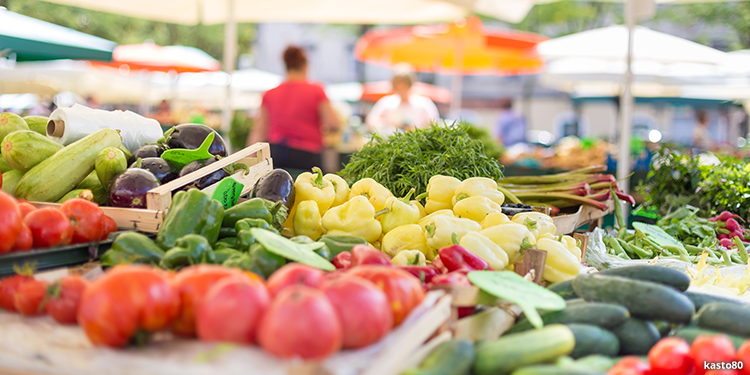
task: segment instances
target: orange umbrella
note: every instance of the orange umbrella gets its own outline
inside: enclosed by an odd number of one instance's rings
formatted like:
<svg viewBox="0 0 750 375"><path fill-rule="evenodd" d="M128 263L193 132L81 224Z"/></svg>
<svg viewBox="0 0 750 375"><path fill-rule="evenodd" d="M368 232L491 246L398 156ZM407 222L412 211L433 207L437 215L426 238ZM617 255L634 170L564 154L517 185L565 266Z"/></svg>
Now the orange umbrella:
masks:
<svg viewBox="0 0 750 375"><path fill-rule="evenodd" d="M118 67L126 66L131 70L139 70L160 71L164 72L175 71L179 73L194 72L217 71L221 69L221 63L200 49L182 46L161 46L151 43L130 45L120 45L115 47L111 63L92 62L93 65L100 65Z"/></svg>
<svg viewBox="0 0 750 375"><path fill-rule="evenodd" d="M421 82L415 82L412 88L414 93L428 98L437 103L449 103L451 100L451 92L445 88ZM385 96L393 94L392 85L390 81L376 81L363 84L361 99L362 101L375 102Z"/></svg>

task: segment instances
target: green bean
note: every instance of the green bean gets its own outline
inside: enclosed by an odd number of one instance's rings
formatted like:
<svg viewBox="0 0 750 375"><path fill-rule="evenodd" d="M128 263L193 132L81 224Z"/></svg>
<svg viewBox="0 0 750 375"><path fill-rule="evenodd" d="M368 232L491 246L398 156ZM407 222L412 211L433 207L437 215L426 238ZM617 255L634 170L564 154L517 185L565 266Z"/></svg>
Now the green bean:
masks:
<svg viewBox="0 0 750 375"><path fill-rule="evenodd" d="M737 245L738 249L738 252L741 259L741 263L743 264L747 264L748 262L748 253L746 248L744 244L740 239L739 237L734 237L733 242Z"/></svg>
<svg viewBox="0 0 750 375"><path fill-rule="evenodd" d="M701 254L703 251L703 249L697 246L689 245L685 244L684 246L687 251L691 254Z"/></svg>
<svg viewBox="0 0 750 375"><path fill-rule="evenodd" d="M683 260L687 262L690 262L687 252L683 248L675 246L668 245L663 247L664 250L668 250L672 252L676 252L676 255L680 255L678 256Z"/></svg>
<svg viewBox="0 0 750 375"><path fill-rule="evenodd" d="M623 248L620 245L616 238L610 238L610 246L615 250L615 254L619 255L623 254L627 256L627 254Z"/></svg>
<svg viewBox="0 0 750 375"><path fill-rule="evenodd" d="M654 257L654 255L653 251L642 248L637 247L637 246L632 245L630 246L637 255L642 259L650 259Z"/></svg>
<svg viewBox="0 0 750 375"><path fill-rule="evenodd" d="M731 260L728 251L724 250L722 250L723 261L724 265L730 266L731 264Z"/></svg>
<svg viewBox="0 0 750 375"><path fill-rule="evenodd" d="M623 253L618 254L617 256L625 260L632 260L627 254L623 252Z"/></svg>
<svg viewBox="0 0 750 375"><path fill-rule="evenodd" d="M636 256L635 252L633 250L628 243L623 240L619 238L616 239L616 240L629 256L632 258Z"/></svg>
<svg viewBox="0 0 750 375"><path fill-rule="evenodd" d="M635 233L630 233L632 234L629 234L623 239L627 242L632 242L635 238Z"/></svg>

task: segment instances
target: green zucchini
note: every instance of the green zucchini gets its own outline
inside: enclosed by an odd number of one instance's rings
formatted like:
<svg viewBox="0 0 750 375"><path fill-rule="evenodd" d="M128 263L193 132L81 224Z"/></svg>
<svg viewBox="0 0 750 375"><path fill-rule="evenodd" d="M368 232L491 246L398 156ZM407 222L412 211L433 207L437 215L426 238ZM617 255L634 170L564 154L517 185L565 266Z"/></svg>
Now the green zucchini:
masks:
<svg viewBox="0 0 750 375"><path fill-rule="evenodd" d="M620 346L619 355L647 355L650 349L660 340L660 336L658 330L651 322L631 318L618 327L611 330L618 339Z"/></svg>
<svg viewBox="0 0 750 375"><path fill-rule="evenodd" d="M20 181L24 174L23 172L13 169L10 170L10 171L2 173L2 191L3 191L13 196L16 187L19 181Z"/></svg>
<svg viewBox="0 0 750 375"><path fill-rule="evenodd" d="M561 296L566 300L579 298L572 285L572 280L568 280L556 283L549 286L547 289Z"/></svg>
<svg viewBox="0 0 750 375"><path fill-rule="evenodd" d="M735 346L735 348L739 348L748 338L743 336L735 335L713 330L705 329L694 327L685 327L675 330L674 336L682 338L686 340L690 344L699 336L704 335L709 336L713 336L722 334L728 337L732 341Z"/></svg>
<svg viewBox="0 0 750 375"><path fill-rule="evenodd" d="M23 118L29 128L29 129L41 135L46 136L47 125L49 120L47 117L41 116L27 116Z"/></svg>
<svg viewBox="0 0 750 375"><path fill-rule="evenodd" d="M648 265L636 265L625 267L603 270L599 274L610 276L618 276L627 278L653 282L672 287L683 292L687 290L690 285L691 278L685 273L672 268Z"/></svg>
<svg viewBox="0 0 750 375"><path fill-rule="evenodd" d="M626 321L629 316L627 309L621 306L613 304L590 302L586 302L568 306L564 310L547 312L541 315L544 324L563 324L576 323L596 325L605 328L614 328ZM522 318L506 332L510 333L526 331L534 328L527 319Z"/></svg>
<svg viewBox="0 0 750 375"><path fill-rule="evenodd" d="M130 151L125 145L121 143L117 148L121 151L122 151L125 156L127 161L127 165L129 165L136 161L133 155Z"/></svg>
<svg viewBox="0 0 750 375"><path fill-rule="evenodd" d="M110 183L116 175L125 171L128 167L126 155L119 149L114 147L108 147L101 151L97 156L95 162L95 172L100 182L103 187L109 187Z"/></svg>
<svg viewBox="0 0 750 375"><path fill-rule="evenodd" d="M48 158L63 148L63 146L54 141L31 130L19 130L8 135L3 139L1 150L3 159L11 166L15 169L25 172Z"/></svg>
<svg viewBox="0 0 750 375"><path fill-rule="evenodd" d="M11 112L4 112L0 114L0 142L9 134L18 130L29 130L28 126L24 119L17 115Z"/></svg>
<svg viewBox="0 0 750 375"><path fill-rule="evenodd" d="M4 158L0 157L0 173L5 173L12 170L14 169L7 163Z"/></svg>
<svg viewBox="0 0 750 375"><path fill-rule="evenodd" d="M80 183L74 189L86 189L91 190L94 197L93 201L101 206L107 204L109 200L109 194L107 189L103 187L97 175L95 169Z"/></svg>
<svg viewBox="0 0 750 375"><path fill-rule="evenodd" d="M102 129L69 145L34 167L26 173L16 187L15 194L17 198L32 201L56 201L84 180L89 173L94 169L94 163L99 152L108 147L115 147L121 143L121 138L118 132L112 129Z"/></svg>
<svg viewBox="0 0 750 375"><path fill-rule="evenodd" d="M597 326L586 324L565 324L573 332L575 339L575 346L573 351L569 356L576 359L595 354L609 356L614 356L618 354L619 350L619 342L617 337L612 333Z"/></svg>
<svg viewBox="0 0 750 375"><path fill-rule="evenodd" d="M475 359L475 349L473 343L467 340L451 340L441 344L428 355L418 368L405 371L402 375L463 375L468 374Z"/></svg>
<svg viewBox="0 0 750 375"><path fill-rule="evenodd" d="M473 374L478 375L503 375L508 374L519 368L542 363L553 360L557 357L570 354L573 350L575 345L575 339L571 330L563 325L550 325L541 329L506 335L495 341L482 343L477 346L476 359L473 366Z"/></svg>
<svg viewBox="0 0 750 375"><path fill-rule="evenodd" d="M92 201L94 197L92 191L87 189L75 189L66 194L59 200L55 203L63 203L68 200L76 198L79 198L87 200Z"/></svg>
<svg viewBox="0 0 750 375"><path fill-rule="evenodd" d="M529 366L518 369L511 374L514 375L606 375L606 371L591 370L580 368L565 368L554 365L536 365L534 366Z"/></svg>
<svg viewBox="0 0 750 375"><path fill-rule="evenodd" d="M577 293L587 301L613 303L625 306L633 317L649 320L662 320L674 323L688 324L691 320L695 309L692 302L680 292L670 287L655 283L625 278L617 276L610 276L591 274L581 274L574 279L573 285Z"/></svg>
<svg viewBox="0 0 750 375"><path fill-rule="evenodd" d="M750 304L747 303L741 300L719 296L696 292L690 291L686 291L684 294L692 301L695 306L695 310L699 310L706 304L716 302L723 302L744 305L750 308Z"/></svg>
<svg viewBox="0 0 750 375"><path fill-rule="evenodd" d="M750 336L750 308L747 306L723 302L714 302L705 305L700 309L696 317L698 327L711 329L742 336Z"/></svg>

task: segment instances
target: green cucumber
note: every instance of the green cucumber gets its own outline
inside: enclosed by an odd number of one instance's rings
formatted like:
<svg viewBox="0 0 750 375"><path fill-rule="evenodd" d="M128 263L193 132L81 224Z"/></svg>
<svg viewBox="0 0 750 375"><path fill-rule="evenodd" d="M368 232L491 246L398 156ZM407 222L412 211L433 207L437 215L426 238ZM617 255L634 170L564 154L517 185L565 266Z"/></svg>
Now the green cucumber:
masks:
<svg viewBox="0 0 750 375"><path fill-rule="evenodd" d="M657 329L659 333L662 338L668 336L672 329L672 324L668 322L664 321L654 321L652 322Z"/></svg>
<svg viewBox="0 0 750 375"><path fill-rule="evenodd" d="M529 366L518 369L511 374L514 375L606 375L606 371L591 370L580 368L565 368L554 365L536 365L534 366Z"/></svg>
<svg viewBox="0 0 750 375"><path fill-rule="evenodd" d="M477 347L477 353L472 372L476 375L506 375L522 367L538 364L553 360L557 357L570 354L573 350L575 345L575 339L571 330L567 326L555 324L540 329L502 336L496 341L480 343Z"/></svg>
<svg viewBox="0 0 750 375"><path fill-rule="evenodd" d="M47 117L41 116L27 116L23 118L30 130L42 135L46 136L47 125L49 120Z"/></svg>
<svg viewBox="0 0 750 375"><path fill-rule="evenodd" d="M14 169L7 163L4 158L0 157L0 173L5 173L12 170Z"/></svg>
<svg viewBox="0 0 750 375"><path fill-rule="evenodd" d="M128 167L127 158L123 152L119 149L114 147L108 147L103 150L96 156L95 167L96 174L103 187L108 187L116 175L125 171Z"/></svg>
<svg viewBox="0 0 750 375"><path fill-rule="evenodd" d="M598 354L608 356L614 356L618 354L619 350L619 342L617 337L612 333L597 326L586 324L565 324L573 332L575 339L575 346L573 351L569 356L575 359L581 358L590 355Z"/></svg>
<svg viewBox="0 0 750 375"><path fill-rule="evenodd" d="M568 280L556 283L549 286L548 289L553 292L561 296L566 300L579 298L572 286L572 280Z"/></svg>
<svg viewBox="0 0 750 375"><path fill-rule="evenodd" d="M2 191L3 191L13 196L16 187L19 181L20 181L24 174L23 172L14 169L10 169L12 170L2 173Z"/></svg>
<svg viewBox="0 0 750 375"><path fill-rule="evenodd" d="M692 302L680 292L670 287L655 283L615 276L609 276L593 274L581 274L574 279L573 285L577 293L587 301L613 303L625 306L633 317L649 320L662 320L674 323L688 324L691 320L695 309Z"/></svg>
<svg viewBox="0 0 750 375"><path fill-rule="evenodd" d="M18 130L29 130L29 128L25 121L19 116L11 112L4 112L0 114L0 142L9 134Z"/></svg>
<svg viewBox="0 0 750 375"><path fill-rule="evenodd" d="M711 329L742 336L750 336L750 308L747 306L723 302L715 302L704 305L699 311L696 316L696 322L699 327Z"/></svg>
<svg viewBox="0 0 750 375"><path fill-rule="evenodd" d="M16 198L32 201L53 202L58 200L77 185L82 182L93 169L97 155L104 149L108 147L116 147L122 141L118 131L111 129L102 129L69 145L34 167L24 175L15 190Z"/></svg>
<svg viewBox="0 0 750 375"><path fill-rule="evenodd" d="M750 304L747 303L741 300L719 296L696 292L690 291L686 291L684 294L692 301L695 306L696 310L700 310L705 304L716 302L722 302L743 305L750 308Z"/></svg>
<svg viewBox="0 0 750 375"><path fill-rule="evenodd" d="M402 375L461 375L468 374L471 368L475 358L475 349L473 343L467 340L451 340L441 344L430 353L420 365L419 367L403 372Z"/></svg>
<svg viewBox="0 0 750 375"><path fill-rule="evenodd" d="M610 276L617 276L640 280L653 282L672 287L683 292L687 290L690 285L691 278L685 273L672 268L648 265L636 265L625 267L603 270L599 274Z"/></svg>
<svg viewBox="0 0 750 375"><path fill-rule="evenodd" d="M735 335L713 330L705 329L694 327L685 327L679 329L675 331L674 336L682 338L686 340L690 344L699 336L703 335L708 336L725 335L732 341L735 346L735 348L739 348L748 338L743 336Z"/></svg>
<svg viewBox="0 0 750 375"><path fill-rule="evenodd" d="M612 329L612 331L618 339L620 346L619 355L647 355L650 349L660 340L660 336L658 330L651 322L631 318L617 328Z"/></svg>
<svg viewBox="0 0 750 375"><path fill-rule="evenodd" d="M79 198L91 201L93 201L94 197L92 191L87 189L75 189L66 194L59 200L55 203L63 203L70 199Z"/></svg>
<svg viewBox="0 0 750 375"><path fill-rule="evenodd" d="M15 169L25 172L50 157L64 147L54 141L31 130L19 130L8 135L3 139L1 148L2 157L9 165Z"/></svg>
<svg viewBox="0 0 750 375"><path fill-rule="evenodd" d="M590 302L584 302L569 306L562 310L547 312L541 315L544 324L563 324L576 323L596 325L605 328L613 328L618 326L630 317L626 308L613 304ZM512 327L506 333L510 333L526 331L534 328L528 320L522 318Z"/></svg>

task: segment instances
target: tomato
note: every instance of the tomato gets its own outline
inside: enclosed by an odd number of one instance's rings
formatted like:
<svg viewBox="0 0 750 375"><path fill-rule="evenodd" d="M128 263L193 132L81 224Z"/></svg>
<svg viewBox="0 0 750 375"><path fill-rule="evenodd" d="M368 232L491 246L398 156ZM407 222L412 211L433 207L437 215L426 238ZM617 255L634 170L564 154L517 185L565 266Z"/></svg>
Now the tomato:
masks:
<svg viewBox="0 0 750 375"><path fill-rule="evenodd" d="M652 370L650 374L655 375L677 375L688 374L694 367L694 362L690 355L690 347L685 340L673 337L669 337L661 340L649 351L648 357Z"/></svg>
<svg viewBox="0 0 750 375"><path fill-rule="evenodd" d="M103 215L103 226L102 235L99 240L101 241L106 240L110 233L116 232L118 229L117 224L114 219L106 215Z"/></svg>
<svg viewBox="0 0 750 375"><path fill-rule="evenodd" d="M14 297L18 287L24 283L34 280L33 276L27 275L21 275L19 274L0 280L0 308L13 312L17 311L14 305Z"/></svg>
<svg viewBox="0 0 750 375"><path fill-rule="evenodd" d="M33 280L20 284L14 295L14 306L17 311L26 316L31 316L43 314L45 311L42 303L47 293L48 282L44 280Z"/></svg>
<svg viewBox="0 0 750 375"><path fill-rule="evenodd" d="M205 341L218 341L250 344L254 342L259 323L270 303L270 297L262 279L257 275L250 276L242 274L236 276L226 277L218 281L209 289L197 311L196 318L196 329L199 339Z"/></svg>
<svg viewBox="0 0 750 375"><path fill-rule="evenodd" d="M22 224L23 222L20 209L17 204L14 198L2 191L0 191L0 254L8 253L11 250L15 243L18 235L22 229Z"/></svg>
<svg viewBox="0 0 750 375"><path fill-rule="evenodd" d="M91 284L81 296L77 319L80 326L94 345L101 346L121 347L127 344L137 331L155 332L169 327L179 313L179 296L163 272L150 266L142 265L115 266L103 276Z"/></svg>
<svg viewBox="0 0 750 375"><path fill-rule="evenodd" d="M30 213L24 220L25 224L28 226L32 233L34 246L37 248L42 248L58 246L63 246L71 243L73 232L73 228L67 217L60 211L54 208L43 208Z"/></svg>
<svg viewBox="0 0 750 375"><path fill-rule="evenodd" d="M59 209L70 221L73 229L72 243L85 243L99 240L102 236L104 228L104 215L99 207L96 203L80 198L75 198L64 202Z"/></svg>
<svg viewBox="0 0 750 375"><path fill-rule="evenodd" d="M737 370L710 370L705 373L707 375L741 375L741 373Z"/></svg>
<svg viewBox="0 0 750 375"><path fill-rule="evenodd" d="M694 360L696 375L703 375L708 371L704 369L704 363L729 362L735 360L735 349L733 344L726 335L717 335L713 336L701 335L694 340L691 347L690 355Z"/></svg>
<svg viewBox="0 0 750 375"><path fill-rule="evenodd" d="M398 325L404 320L411 310L420 304L424 298L425 293L421 285L420 281L411 274L407 272L396 268L373 265L364 265L347 270L347 274L362 277L372 282L387 295L394 317L394 325Z"/></svg>
<svg viewBox="0 0 750 375"><path fill-rule="evenodd" d="M24 218L30 213L37 210L37 208L28 202L26 201L17 201L19 207L21 211L22 218Z"/></svg>
<svg viewBox="0 0 750 375"><path fill-rule="evenodd" d="M175 287L181 302L180 312L172 327L174 332L181 335L191 337L196 335L195 315L202 300L210 288L218 281L226 277L241 274L239 270L218 265L213 265L203 264L185 268L176 275L172 282Z"/></svg>
<svg viewBox="0 0 750 375"><path fill-rule="evenodd" d="M736 360L742 362L742 368L740 372L744 375L750 375L750 340L746 340L740 347L737 351L736 356Z"/></svg>
<svg viewBox="0 0 750 375"><path fill-rule="evenodd" d="M650 369L650 365L646 362L637 357L633 356L626 356L621 360L607 372L607 375L646 375Z"/></svg>
<svg viewBox="0 0 750 375"><path fill-rule="evenodd" d="M81 296L91 283L87 280L77 276L68 276L62 278L54 283L48 290L46 308L48 314L57 322L63 324L77 324L77 311Z"/></svg>
<svg viewBox="0 0 750 375"><path fill-rule="evenodd" d="M276 271L268 278L267 285L271 296L275 296L283 289L292 285L299 284L306 285L317 289L323 281L325 274L322 270L299 263L290 263L280 268Z"/></svg>
<svg viewBox="0 0 750 375"><path fill-rule="evenodd" d="M303 285L292 285L279 292L262 318L258 334L258 340L261 347L270 354L283 358L290 358L299 357L306 360L323 359L339 351L342 345L343 335L342 327L334 307L322 291Z"/></svg>
<svg viewBox="0 0 750 375"><path fill-rule="evenodd" d="M31 231L26 224L22 224L22 229L16 239L16 241L13 247L13 251L23 251L30 250L33 245L33 237Z"/></svg>
<svg viewBox="0 0 750 375"><path fill-rule="evenodd" d="M360 277L348 275L329 282L325 283L322 289L335 309L342 324L343 334L343 348L350 348L354 349L364 347L377 342L387 334L393 326L393 316L386 295L371 282Z"/></svg>

